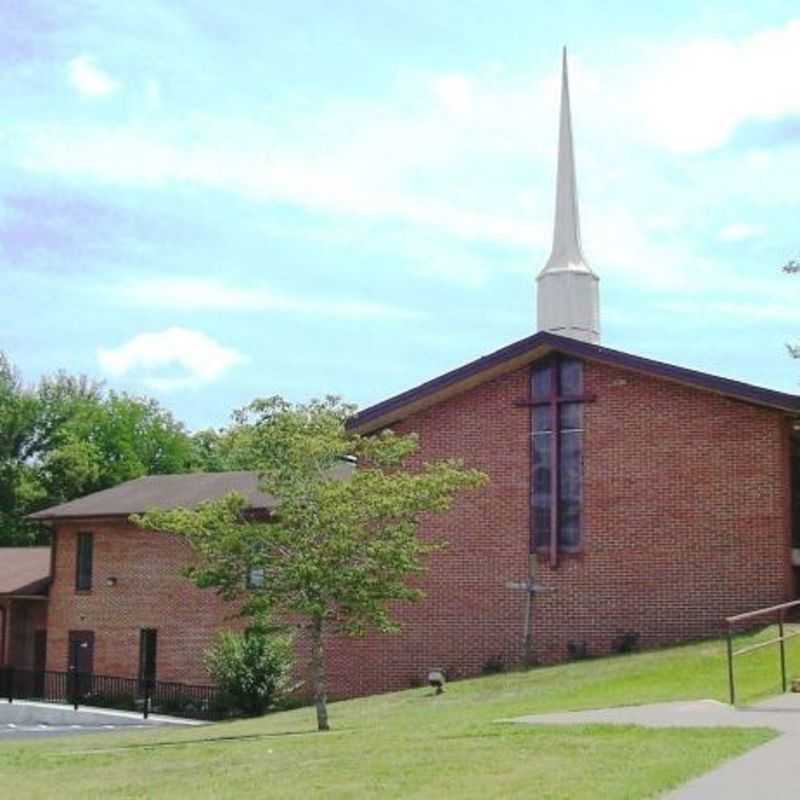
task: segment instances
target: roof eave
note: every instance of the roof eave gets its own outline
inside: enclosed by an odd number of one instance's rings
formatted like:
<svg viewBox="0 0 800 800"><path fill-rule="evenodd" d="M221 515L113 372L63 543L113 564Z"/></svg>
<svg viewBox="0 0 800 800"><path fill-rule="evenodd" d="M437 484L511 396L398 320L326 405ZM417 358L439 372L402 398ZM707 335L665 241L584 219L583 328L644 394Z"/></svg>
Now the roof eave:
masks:
<svg viewBox="0 0 800 800"><path fill-rule="evenodd" d="M0 593L0 596L6 597L23 598L32 598L45 597L52 580L50 575L28 583L7 592Z"/></svg>
<svg viewBox="0 0 800 800"><path fill-rule="evenodd" d="M128 521L132 515L145 514L153 510L177 510L176 508L166 509L155 508L145 510L115 513L89 514L85 513L75 514L47 514L43 516L37 516L45 512L36 512L25 517L27 519L46 524L57 522L66 522L77 523L84 522L96 524L105 521L113 522ZM243 511L250 512L272 514L275 508L267 506L248 506Z"/></svg>
<svg viewBox="0 0 800 800"><path fill-rule="evenodd" d="M532 362L554 351L660 378L744 402L781 411L788 414L800 414L800 397L637 356L586 342L545 332L540 332L442 375L366 409L353 417L348 423L348 428L352 433L369 434L480 384Z"/></svg>

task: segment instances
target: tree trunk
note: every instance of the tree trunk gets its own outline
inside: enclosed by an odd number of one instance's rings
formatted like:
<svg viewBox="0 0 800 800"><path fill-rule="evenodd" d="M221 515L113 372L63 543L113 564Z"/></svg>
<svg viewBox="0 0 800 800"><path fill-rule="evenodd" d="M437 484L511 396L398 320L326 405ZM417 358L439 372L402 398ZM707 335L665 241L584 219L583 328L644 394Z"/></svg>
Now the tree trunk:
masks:
<svg viewBox="0 0 800 800"><path fill-rule="evenodd" d="M312 677L314 688L317 719L319 731L328 731L329 727L326 700L326 677L322 637L323 627L323 620L321 616L313 618L310 628L311 644L311 657Z"/></svg>

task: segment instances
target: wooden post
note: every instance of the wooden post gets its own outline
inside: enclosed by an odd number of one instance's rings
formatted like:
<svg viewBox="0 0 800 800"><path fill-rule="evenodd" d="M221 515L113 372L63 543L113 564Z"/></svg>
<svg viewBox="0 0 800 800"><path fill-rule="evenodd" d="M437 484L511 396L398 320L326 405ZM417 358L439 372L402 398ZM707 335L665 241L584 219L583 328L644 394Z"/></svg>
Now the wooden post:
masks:
<svg viewBox="0 0 800 800"><path fill-rule="evenodd" d="M731 628L728 624L727 631L727 650L728 668L730 704L735 707L735 685L733 659L733 648Z"/></svg>

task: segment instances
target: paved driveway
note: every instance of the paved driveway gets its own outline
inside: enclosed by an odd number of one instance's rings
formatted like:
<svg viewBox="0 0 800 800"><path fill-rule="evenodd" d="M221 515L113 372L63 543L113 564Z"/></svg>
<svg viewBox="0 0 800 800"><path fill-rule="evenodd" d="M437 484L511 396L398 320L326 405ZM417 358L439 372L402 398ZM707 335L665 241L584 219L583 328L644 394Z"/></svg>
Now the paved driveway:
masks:
<svg viewBox="0 0 800 800"><path fill-rule="evenodd" d="M58 736L91 733L104 733L116 731L127 731L154 727L153 724L129 725L131 724L121 725L108 724L100 725L84 725L72 724L68 725L38 724L26 724L0 723L0 747L4 742L32 738L47 738Z"/></svg>
<svg viewBox="0 0 800 800"><path fill-rule="evenodd" d="M800 749L800 694L785 694L746 708L736 708L711 700L681 702L524 716L510 721L527 724L630 724L648 727L765 727L774 729L782 734L775 739L723 764L705 775L693 780L666 797L675 800L707 800L718 798L729 800L798 800L800 796L800 765L797 760Z"/></svg>

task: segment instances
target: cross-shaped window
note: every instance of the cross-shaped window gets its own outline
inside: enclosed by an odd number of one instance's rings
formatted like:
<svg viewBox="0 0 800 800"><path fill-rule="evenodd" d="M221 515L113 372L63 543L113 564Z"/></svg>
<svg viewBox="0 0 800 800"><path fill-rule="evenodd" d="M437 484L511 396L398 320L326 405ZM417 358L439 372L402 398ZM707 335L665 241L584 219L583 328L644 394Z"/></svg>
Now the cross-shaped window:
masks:
<svg viewBox="0 0 800 800"><path fill-rule="evenodd" d="M581 547L582 513L582 475L583 403L595 399L583 392L583 364L574 359L555 356L533 365L530 378L530 401L532 422L531 551L548 553L551 566L557 566L559 552L577 551Z"/></svg>

